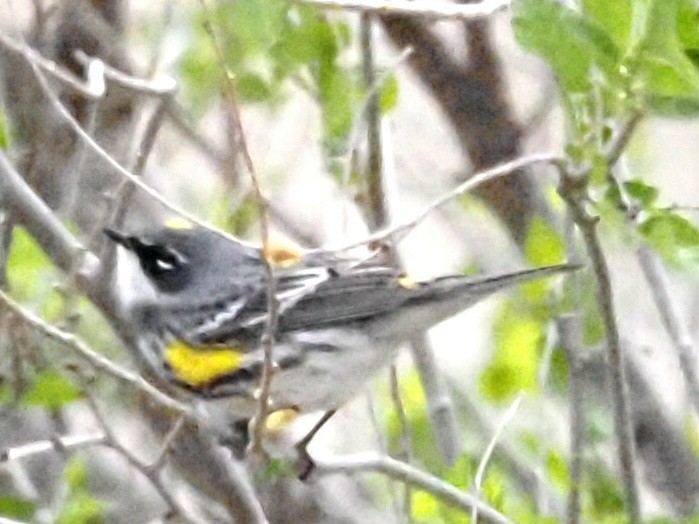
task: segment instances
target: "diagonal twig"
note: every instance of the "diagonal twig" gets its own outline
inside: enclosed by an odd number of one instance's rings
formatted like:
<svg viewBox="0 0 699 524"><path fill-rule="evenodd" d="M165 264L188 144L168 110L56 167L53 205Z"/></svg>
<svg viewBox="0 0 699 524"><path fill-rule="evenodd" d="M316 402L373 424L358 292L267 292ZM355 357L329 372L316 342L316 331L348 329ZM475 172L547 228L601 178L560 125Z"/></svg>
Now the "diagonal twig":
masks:
<svg viewBox="0 0 699 524"><path fill-rule="evenodd" d="M470 20L482 19L490 16L494 13L509 6L511 0L486 0L476 3L451 3L444 1L433 2L428 0L291 0L295 3L323 8L350 11L370 12L378 14L389 14L415 16L423 20L437 20L441 19Z"/></svg>

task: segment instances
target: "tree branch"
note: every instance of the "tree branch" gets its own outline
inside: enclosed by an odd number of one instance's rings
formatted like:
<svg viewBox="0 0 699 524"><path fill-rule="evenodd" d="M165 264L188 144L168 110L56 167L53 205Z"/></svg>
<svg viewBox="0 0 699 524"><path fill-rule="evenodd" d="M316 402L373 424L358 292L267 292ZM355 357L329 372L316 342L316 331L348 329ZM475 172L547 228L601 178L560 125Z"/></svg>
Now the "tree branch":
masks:
<svg viewBox="0 0 699 524"><path fill-rule="evenodd" d="M321 8L349 11L370 12L378 14L390 14L412 16L418 17L422 20L452 19L457 20L473 20L487 17L500 10L510 6L510 0L484 0L477 3L467 4L451 3L443 1L434 2L422 0L291 0L295 3L313 6Z"/></svg>
<svg viewBox="0 0 699 524"><path fill-rule="evenodd" d="M314 457L315 468L313 475L350 474L373 472L386 475L394 479L425 491L446 503L468 512L472 510L474 506L478 508L478 512L484 522L495 524L513 524L508 518L475 497L462 491L434 476L392 458L374 453L368 452L337 458L322 458Z"/></svg>

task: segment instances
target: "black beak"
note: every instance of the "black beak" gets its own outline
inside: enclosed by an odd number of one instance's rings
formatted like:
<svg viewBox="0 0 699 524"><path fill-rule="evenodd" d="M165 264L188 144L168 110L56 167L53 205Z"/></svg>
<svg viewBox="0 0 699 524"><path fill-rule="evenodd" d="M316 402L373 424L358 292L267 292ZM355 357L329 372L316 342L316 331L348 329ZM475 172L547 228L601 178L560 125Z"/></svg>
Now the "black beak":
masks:
<svg viewBox="0 0 699 524"><path fill-rule="evenodd" d="M106 236L113 241L117 243L130 250L133 249L133 243L131 238L115 230L108 228L104 228L103 231Z"/></svg>

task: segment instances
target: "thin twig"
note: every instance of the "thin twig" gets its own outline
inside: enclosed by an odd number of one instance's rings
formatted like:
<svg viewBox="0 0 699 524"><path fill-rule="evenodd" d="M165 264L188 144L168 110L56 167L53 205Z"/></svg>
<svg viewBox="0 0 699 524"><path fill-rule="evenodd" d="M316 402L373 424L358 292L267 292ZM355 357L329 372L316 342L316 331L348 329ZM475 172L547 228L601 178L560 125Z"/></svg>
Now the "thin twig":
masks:
<svg viewBox="0 0 699 524"><path fill-rule="evenodd" d="M119 163L92 138L64 105L48 84L44 75L40 69L43 65L34 61L36 57L31 48L18 44L19 48L12 47L11 49L21 53L30 64L33 69L43 93L57 112L69 125L81 140L85 141L95 154L109 165L116 173L129 180L141 190L164 207L172 212L185 218L191 222L231 241L250 246L254 246L216 228L199 219L182 208L168 201L156 190L146 184ZM0 38L0 44L4 40Z"/></svg>
<svg viewBox="0 0 699 524"><path fill-rule="evenodd" d="M414 16L424 20L452 19L457 20L473 20L480 19L490 16L499 10L504 9L510 5L510 0L484 0L480 2L471 4L465 4L442 2L432 2L428 0L291 0L295 3L323 8L365 12L372 12L383 15L390 14Z"/></svg>
<svg viewBox="0 0 699 524"><path fill-rule="evenodd" d="M682 317L676 302L672 300L668 275L659 257L648 245L643 245L637 249L636 254L645 277L651 290L654 301L658 309L663 325L671 340L679 361L681 370L687 385L689 399L695 411L699 416L699 382L697 375L696 349L689 327ZM631 196L627 194L623 185L617 185L625 202L627 220L633 227L638 228L640 223L641 209ZM621 165L616 169L624 174L626 163L622 161Z"/></svg>
<svg viewBox="0 0 699 524"><path fill-rule="evenodd" d="M88 404L99 426L103 433L104 445L112 449L125 458L130 465L148 479L151 484L158 493L162 499L169 507L171 516L179 515L186 518L186 513L180 504L176 501L165 487L160 477L160 471L149 467L141 462L134 454L120 443L113 433L96 401L91 391L87 388L83 388L83 393Z"/></svg>
<svg viewBox="0 0 699 524"><path fill-rule="evenodd" d="M44 453L59 450L67 450L85 447L87 446L104 444L105 438L103 434L99 433L93 433L81 435L57 437L52 439L37 441L0 450L0 463L18 460Z"/></svg>
<svg viewBox="0 0 699 524"><path fill-rule="evenodd" d="M75 53L75 57L78 62L85 66L98 62L101 63L104 70L104 76L116 84L141 94L158 98L174 96L178 89L177 81L172 77L167 75L151 80L139 78L123 72L113 67L96 57L89 56L79 49Z"/></svg>
<svg viewBox="0 0 699 524"><path fill-rule="evenodd" d="M569 464L570 490L568 496L567 511L566 524L579 524L581 516L581 500L580 493L582 478L583 454L585 441L586 425L585 412L583 402L583 384L581 375L582 335L582 320L579 313L570 313L559 316L556 320L556 324L560 343L566 355L568 366L568 383L570 412L569 416L570 424L570 453Z"/></svg>
<svg viewBox="0 0 699 524"><path fill-rule="evenodd" d="M157 99L156 106L149 120L138 148L133 168L133 175L140 178L144 171L149 157L155 144L155 139L174 96L174 91L164 91ZM105 223L99 223L92 235L101 233L105 225L118 229L122 227L126 218L129 205L137 186L130 180L125 178L115 192L110 213ZM100 258L103 262L103 275L106 280L111 280L116 262L115 252L117 247L115 243L107 241L102 244Z"/></svg>
<svg viewBox="0 0 699 524"><path fill-rule="evenodd" d="M346 141L346 151L341 180L343 184L349 183L352 171L354 154L356 150L367 115L373 100L377 98L378 93L388 80L391 75L395 73L399 66L407 60L413 52L412 47L406 47L398 56L395 60L391 63L377 76L370 83L361 106L354 116L352 125Z"/></svg>
<svg viewBox="0 0 699 524"><path fill-rule="evenodd" d="M663 324L673 343L688 390L690 400L698 416L699 414L699 383L696 372L697 367L696 352L690 331L670 293L668 275L659 258L648 246L641 246L636 253L645 277L650 287Z"/></svg>
<svg viewBox="0 0 699 524"><path fill-rule="evenodd" d="M566 202L574 221L581 233L592 268L597 281L596 292L597 306L605 327L607 356L610 367L615 433L627 515L631 524L639 523L641 516L634 458L634 442L623 350L621 345L608 264L596 230L598 219L592 216L587 209L588 192L587 187L590 168L586 168L573 172L559 165L562 180L559 192ZM628 142L640 117L633 115L619 130L611 142L606 156L608 168L611 170Z"/></svg>
<svg viewBox="0 0 699 524"><path fill-rule="evenodd" d="M512 477L520 490L536 502L538 510L542 512L552 513L556 516L562 518L563 511L560 507L558 495L542 473L530 464L520 446L514 445L506 440L499 444L499 456L505 467L512 473ZM463 411L474 426L480 437L484 441L489 441L496 430L490 420L490 416L478 407L478 403L458 385L451 379L449 383L451 393L460 412Z"/></svg>
<svg viewBox="0 0 699 524"><path fill-rule="evenodd" d="M362 68L365 88L369 93L366 100L367 144L368 153L366 173L366 198L371 230L386 226L389 220L388 202L386 198L383 177L383 152L381 130L381 118L378 94L378 89L373 89L376 84L374 50L372 39L372 16L363 12L360 19L360 41L362 53Z"/></svg>
<svg viewBox="0 0 699 524"><path fill-rule="evenodd" d="M93 91L91 86L83 81L72 73L55 62L44 57L36 51L23 43L15 40L0 32L0 44L11 51L23 55L28 62L36 65L66 86L87 98L92 99L103 97L104 92L104 86Z"/></svg>
<svg viewBox="0 0 699 524"><path fill-rule="evenodd" d="M77 142L74 155L75 162L65 174L66 196L62 205L63 213L59 210L58 214L73 217L79 201L79 195L82 184L82 179L89 149L84 142ZM59 288L62 297L63 309L63 322L60 326L72 332L78 324L80 316L77 307L78 292L77 273L80 269L80 257L83 253L78 253L71 268ZM99 105L106 92L104 65L101 61L91 63L86 65L86 81L90 91L103 94L98 98L85 98L85 109L86 131L92 136L96 128Z"/></svg>
<svg viewBox="0 0 699 524"><path fill-rule="evenodd" d="M422 387L426 398L428 413L435 432L435 443L446 465L453 465L461 452L461 446L456 414L444 375L440 371L432 348L427 333L423 333L413 337L409 340L412 358L420 377Z"/></svg>
<svg viewBox="0 0 699 524"><path fill-rule="evenodd" d="M633 112L619 127L617 132L612 138L608 146L605 156L607 164L610 168L616 165L638 125L641 121L644 115L640 112Z"/></svg>
<svg viewBox="0 0 699 524"><path fill-rule="evenodd" d="M97 370L128 383L138 390L146 394L161 405L182 414L192 421L201 422L200 417L186 405L174 399L153 386L142 377L124 369L88 347L86 343L74 335L48 324L33 313L21 306L0 290L0 303L25 323L41 334L55 341L68 348L87 361Z"/></svg>
<svg viewBox="0 0 699 524"><path fill-rule="evenodd" d="M530 155L500 164L476 173L467 180L447 193L437 198L412 218L403 222L387 227L360 240L344 245L306 250L305 254L312 255L346 251L369 244L382 243L391 238L396 242L423 221L433 212L462 194L490 181L510 174L521 169L538 164L547 164L556 166L560 169L565 169L567 165L566 161L557 155L543 153Z"/></svg>
<svg viewBox="0 0 699 524"><path fill-rule="evenodd" d="M590 216L582 201L564 190L562 193L570 208L584 241L593 272L597 280L596 295L598 308L605 327L607 354L610 366L615 430L622 478L624 483L625 499L629 520L633 524L640 521L640 514L634 457L634 444L628 393L628 386L625 374L623 351L621 346L608 265L596 231L597 220Z"/></svg>
<svg viewBox="0 0 699 524"><path fill-rule="evenodd" d="M164 467L168 454L171 452L173 443L175 439L184 426L185 420L185 416L180 415L175 422L172 427L163 440L161 445L161 449L156 458L148 467L152 471L159 471Z"/></svg>
<svg viewBox="0 0 699 524"><path fill-rule="evenodd" d="M258 410L250 421L250 429L251 437L247 452L263 453L262 440L265 428L265 422L269 411L272 380L276 369L273 353L274 341L278 318L278 302L276 294L276 283L272 264L266 255L272 252L269 242L269 222L267 208L267 200L262 192L257 173L245 139L244 131L232 73L228 68L220 38L215 29L211 13L205 0L198 0L205 14L204 26L209 35L215 50L223 76L224 92L234 119L237 143L258 201L260 225L262 237L262 248L261 252L267 279L267 322L261 338L261 344L264 352L263 367L258 390L259 397Z"/></svg>
<svg viewBox="0 0 699 524"><path fill-rule="evenodd" d="M227 155L214 144L205 137L201 135L192 123L191 118L180 104L175 102L168 107L167 115L170 121L179 132L201 152L212 160L218 167L227 164Z"/></svg>
<svg viewBox="0 0 699 524"><path fill-rule="evenodd" d="M391 399L392 399L399 423L399 431L400 435L399 442L399 458L408 464L412 464L413 458L413 450L412 441L410 433L410 427L401 395L399 385L396 365L394 363L390 368L389 374ZM403 511L404 519L410 520L412 504L412 491L410 485L405 485Z"/></svg>
<svg viewBox="0 0 699 524"><path fill-rule="evenodd" d="M464 492L436 477L409 465L389 457L370 452L365 452L337 458L322 458L314 457L315 468L313 474L320 475L341 474L346 475L371 472L380 473L425 491L448 504L452 505L468 512L476 505L483 521L494 524L512 524L511 520L475 497Z"/></svg>
<svg viewBox="0 0 699 524"><path fill-rule="evenodd" d="M51 254L52 259L57 266L65 272L70 272L74 265L77 258L82 255L83 259L78 274L89 281L97 271L99 266L99 261L82 247L45 204L29 187L26 182L13 167L4 152L0 150L0 207L8 211L16 223L21 223L37 240L44 251Z"/></svg>
<svg viewBox="0 0 699 524"><path fill-rule="evenodd" d="M474 495L478 501L480 497L481 488L488 464L498 442L505 428L514 417L524 397L524 393L519 393L503 416L494 433L480 461L474 480ZM476 524L478 520L478 505L474 504L471 510L471 523Z"/></svg>

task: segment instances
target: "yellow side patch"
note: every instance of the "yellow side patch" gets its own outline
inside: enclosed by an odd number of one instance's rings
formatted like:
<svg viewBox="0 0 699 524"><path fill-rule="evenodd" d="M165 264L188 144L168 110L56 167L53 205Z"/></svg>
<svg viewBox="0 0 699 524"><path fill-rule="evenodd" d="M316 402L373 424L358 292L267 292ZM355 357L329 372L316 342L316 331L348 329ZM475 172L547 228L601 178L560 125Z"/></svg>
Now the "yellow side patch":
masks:
<svg viewBox="0 0 699 524"><path fill-rule="evenodd" d="M190 230L194 228L194 224L188 220L182 217L176 216L168 219L164 222L164 226L169 229L181 231L186 230Z"/></svg>
<svg viewBox="0 0 699 524"><path fill-rule="evenodd" d="M276 267L285 268L293 266L300 263L303 255L302 250L299 246L291 243L277 240L270 240L263 248L262 253L264 257L272 266Z"/></svg>
<svg viewBox="0 0 699 524"><path fill-rule="evenodd" d="M175 376L187 384L196 387L205 386L226 373L233 372L239 367L243 357L242 351L232 348L205 349L192 347L181 341L176 341L165 347L165 360L170 366Z"/></svg>
<svg viewBox="0 0 699 524"><path fill-rule="evenodd" d="M403 288L409 290L413 290L417 288L418 284L412 279L408 276L404 275L398 278L398 285Z"/></svg>

